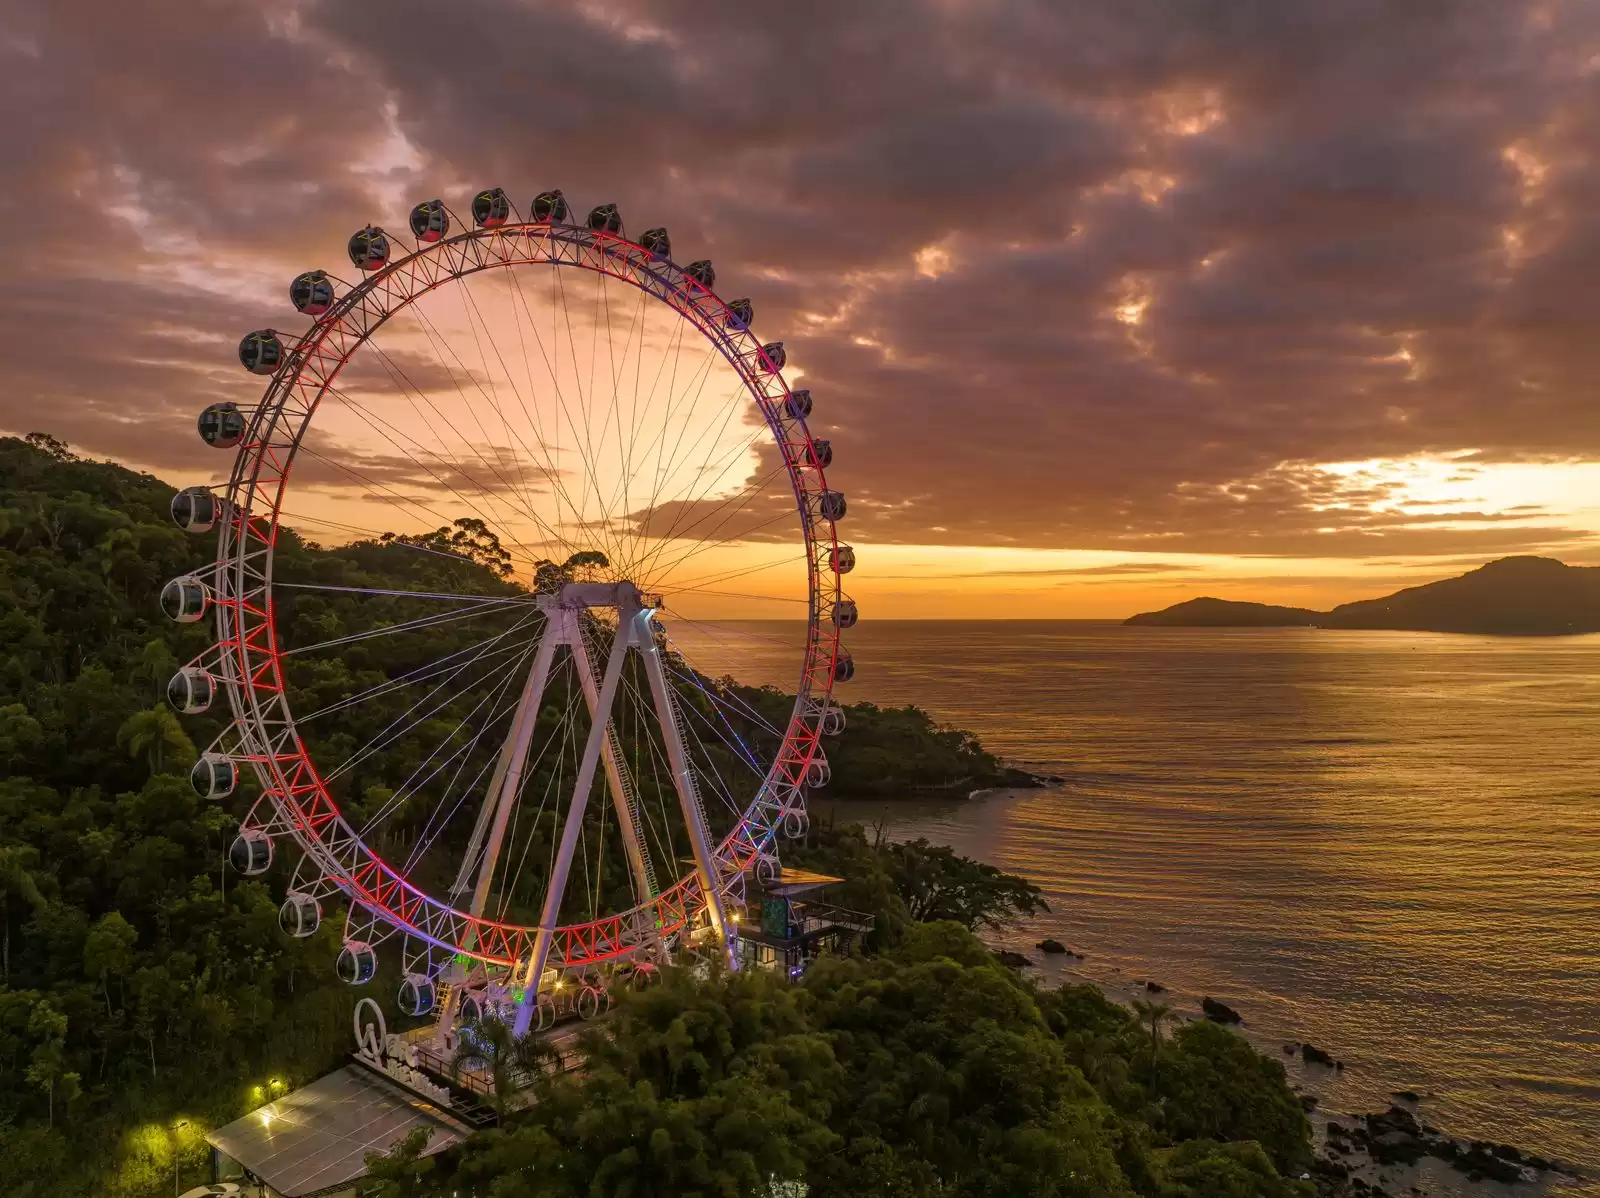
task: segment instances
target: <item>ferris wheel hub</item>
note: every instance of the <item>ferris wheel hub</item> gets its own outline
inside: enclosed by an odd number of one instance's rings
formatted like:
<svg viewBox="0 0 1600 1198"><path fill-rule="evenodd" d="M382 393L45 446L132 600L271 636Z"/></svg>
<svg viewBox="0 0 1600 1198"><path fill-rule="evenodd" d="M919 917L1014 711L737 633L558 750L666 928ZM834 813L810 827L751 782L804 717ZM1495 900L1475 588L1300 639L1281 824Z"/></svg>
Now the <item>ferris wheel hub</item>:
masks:
<svg viewBox="0 0 1600 1198"><path fill-rule="evenodd" d="M554 594L540 594L537 605L544 610L560 609L569 611L598 608L612 608L625 613L658 609L662 604L662 595L642 593L632 581L623 580L613 583L568 583Z"/></svg>

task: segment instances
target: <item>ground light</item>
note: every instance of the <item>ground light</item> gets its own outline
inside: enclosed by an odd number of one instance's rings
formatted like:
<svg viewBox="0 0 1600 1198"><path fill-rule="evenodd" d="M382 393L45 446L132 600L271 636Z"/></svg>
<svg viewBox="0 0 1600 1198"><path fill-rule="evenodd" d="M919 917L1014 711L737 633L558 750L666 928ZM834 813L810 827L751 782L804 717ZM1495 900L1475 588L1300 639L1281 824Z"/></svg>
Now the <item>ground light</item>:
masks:
<svg viewBox="0 0 1600 1198"><path fill-rule="evenodd" d="M173 1124L172 1128L174 1143L173 1155L174 1171L174 1191L175 1197L180 1194L179 1174L181 1142L181 1132L190 1125L190 1121L186 1119L181 1119Z"/></svg>

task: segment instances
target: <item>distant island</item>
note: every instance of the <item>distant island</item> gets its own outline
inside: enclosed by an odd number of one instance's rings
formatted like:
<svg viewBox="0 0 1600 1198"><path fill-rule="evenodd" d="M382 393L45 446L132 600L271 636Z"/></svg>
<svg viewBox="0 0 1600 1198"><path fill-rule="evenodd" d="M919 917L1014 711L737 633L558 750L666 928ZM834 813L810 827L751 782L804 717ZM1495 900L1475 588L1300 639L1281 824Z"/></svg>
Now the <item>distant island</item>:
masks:
<svg viewBox="0 0 1600 1198"><path fill-rule="evenodd" d="M1573 567L1554 559L1532 556L1512 556L1492 561L1464 575L1401 590L1385 597L1342 604L1327 612L1205 597L1185 601L1159 611L1136 614L1123 622L1127 625L1162 627L1310 627L1343 629L1430 631L1499 635L1565 635L1600 632L1600 567Z"/></svg>

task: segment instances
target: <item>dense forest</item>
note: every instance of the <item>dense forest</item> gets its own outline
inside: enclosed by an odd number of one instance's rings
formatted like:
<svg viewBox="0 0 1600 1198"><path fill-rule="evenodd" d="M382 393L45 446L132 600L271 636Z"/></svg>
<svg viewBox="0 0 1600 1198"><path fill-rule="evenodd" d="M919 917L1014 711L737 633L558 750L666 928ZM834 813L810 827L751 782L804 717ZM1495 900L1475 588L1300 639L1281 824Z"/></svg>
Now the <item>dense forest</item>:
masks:
<svg viewBox="0 0 1600 1198"><path fill-rule="evenodd" d="M665 1198L676 1195L1041 1198L1299 1198L1313 1191L1299 1176L1311 1164L1309 1124L1279 1065L1230 1030L1203 1020L1169 1030L1170 1010L1154 1000L1131 1012L1085 984L1043 989L997 961L973 931L1041 906L1030 884L928 844L877 844L850 828L824 828L802 856L803 863L851 876L851 900L874 909L880 927L865 952L820 960L794 985L762 970L698 979L687 969L670 970L661 986L622 995L612 1016L582 1037L575 1071L540 1076L527 1107L436 1158L422 1157L420 1138L371 1163L370 1194L384 1198L478 1195L484 1198Z"/></svg>
<svg viewBox="0 0 1600 1198"><path fill-rule="evenodd" d="M204 1132L335 1066L350 1049L349 1014L361 992L391 1003L394 977L357 992L334 978L343 920L330 916L310 939L288 938L277 920L291 862L246 880L223 864L250 788L218 802L199 799L185 774L222 725L215 713L177 717L163 697L169 677L210 643L209 625L171 623L156 603L164 582L209 560L211 544L172 525L169 485L37 437L0 440L0 1186L7 1195L155 1195L206 1180ZM753 975L693 985L683 976L623 1003L578 1079L552 1081L534 1106L445 1160L381 1163L379 1192L513 1194L774 1194L773 1180L806 1180L813 1193L1290 1194L1280 1175L1305 1163L1307 1128L1280 1070L1223 1029L1193 1024L1166 1036L1159 1009L1142 1021L1087 990L1040 991L993 961L971 932L1039 907L1028 884L934 846L871 844L859 831L818 828L796 859L850 878L839 900L875 912L879 926L860 957L827 962L793 989ZM361 619L408 620L407 600L292 587L438 588L489 596L516 591L494 533L468 520L424 538L379 538L327 549L286 533L277 545L282 625L298 638L341 640ZM967 733L939 728L920 711L856 706L830 753L839 790L866 795L992 783L1006 774ZM325 656L292 659L287 680L299 710L327 711L310 733L325 752L369 741L386 712L344 698L376 689L465 634L448 625L376 653L358 637ZM414 745L397 740L336 779L336 797L354 813L388 808L416 765ZM383 825L391 850L417 843L429 807L420 801ZM738 688L752 711L782 712L782 694ZM512 889L507 901L524 912L541 896Z"/></svg>

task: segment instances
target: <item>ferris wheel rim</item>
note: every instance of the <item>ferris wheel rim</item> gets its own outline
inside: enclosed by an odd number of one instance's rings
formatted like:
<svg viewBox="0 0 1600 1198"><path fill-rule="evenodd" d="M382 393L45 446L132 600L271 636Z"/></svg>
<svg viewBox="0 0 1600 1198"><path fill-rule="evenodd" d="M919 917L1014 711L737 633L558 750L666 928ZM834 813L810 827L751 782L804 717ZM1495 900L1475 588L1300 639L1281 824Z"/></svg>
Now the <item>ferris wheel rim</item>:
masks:
<svg viewBox="0 0 1600 1198"><path fill-rule="evenodd" d="M429 293L487 270L543 264L581 269L629 284L671 308L708 339L739 376L743 394L757 405L780 452L793 489L807 561L808 617L805 657L791 715L771 764L732 829L713 849L721 889L767 850L787 812L803 801L806 772L817 751L822 715L831 697L840 634L824 617L842 595L837 572L826 594L820 556L839 547L834 521L817 510L816 500L827 492L822 464L805 456L812 439L803 416L791 411L781 369L744 324L734 321L728 305L676 263L616 234L572 224L529 221L471 229L425 244L368 275L337 300L287 352L251 417L227 484L228 518L220 522L214 590L226 685L241 742L234 756L252 763L271 819L251 821L269 832L290 834L331 883L376 920L447 952L496 966L516 965L539 928L473 915L425 892L375 850L347 823L300 736L287 696L272 600L272 560L291 469L318 407L341 370L389 319ZM687 926L706 900L692 872L634 907L557 929L552 964L571 967L615 958ZM296 394L303 399L290 440L274 439ZM375 295L391 302L373 321L367 303ZM308 369L318 376L308 400L302 383ZM265 523L251 500L270 496ZM419 272L437 259L446 260L443 271Z"/></svg>

